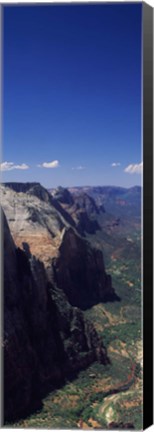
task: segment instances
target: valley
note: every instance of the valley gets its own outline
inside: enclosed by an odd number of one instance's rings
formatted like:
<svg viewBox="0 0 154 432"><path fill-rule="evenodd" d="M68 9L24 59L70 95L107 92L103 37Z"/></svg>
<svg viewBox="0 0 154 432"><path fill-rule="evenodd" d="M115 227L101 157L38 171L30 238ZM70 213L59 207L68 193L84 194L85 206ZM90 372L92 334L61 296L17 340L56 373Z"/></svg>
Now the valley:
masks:
<svg viewBox="0 0 154 432"><path fill-rule="evenodd" d="M56 385L41 395L41 406L25 416L22 411L11 423L11 427L41 428L120 429L142 429L142 376L143 375L141 329L141 189L137 187L126 190L122 188L78 188L53 190L47 191L37 185L27 186L27 191L7 184L2 187L2 206L6 215L14 243L25 253L31 265L31 270L35 281L32 316L34 312L36 291L40 296L36 318L38 314L43 314L38 324L44 325L44 316L49 316L45 326L52 328L53 337L52 348L59 341L59 346L54 359L49 356L51 345L49 334L44 345L48 344L46 366L41 365L41 372L50 374L50 362L56 365L58 359L59 376ZM47 278L47 286L50 281L54 313L57 327L53 328L53 321L50 323L50 307L45 293L46 289L42 292L42 284L38 285L38 269L42 278ZM38 343L36 349L39 363L43 352ZM40 336L35 322L35 331L38 339ZM65 360L62 366L60 357L63 353ZM37 260L45 267L37 267ZM67 373L68 368L72 368L72 375ZM45 327L42 337L47 333ZM25 281L32 287L32 282ZM6 419L6 426L11 422ZM65 375L60 380L60 374ZM56 339L53 334L57 331ZM17 381L18 386L23 385Z"/></svg>

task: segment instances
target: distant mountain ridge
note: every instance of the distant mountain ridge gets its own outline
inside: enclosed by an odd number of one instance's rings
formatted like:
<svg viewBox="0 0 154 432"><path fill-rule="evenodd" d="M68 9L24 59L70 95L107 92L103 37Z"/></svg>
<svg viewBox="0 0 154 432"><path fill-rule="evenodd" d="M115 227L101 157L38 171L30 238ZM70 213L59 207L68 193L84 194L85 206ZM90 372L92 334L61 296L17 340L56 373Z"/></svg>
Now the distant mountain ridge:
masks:
<svg viewBox="0 0 154 432"><path fill-rule="evenodd" d="M84 187L68 188L72 195L77 195L84 191L86 193L95 200L97 206L100 207L103 205L106 211L115 215L116 216L124 216L129 217L134 216L141 217L141 206L142 186L135 186L130 188L126 188L114 186L99 186L89 187L88 186Z"/></svg>

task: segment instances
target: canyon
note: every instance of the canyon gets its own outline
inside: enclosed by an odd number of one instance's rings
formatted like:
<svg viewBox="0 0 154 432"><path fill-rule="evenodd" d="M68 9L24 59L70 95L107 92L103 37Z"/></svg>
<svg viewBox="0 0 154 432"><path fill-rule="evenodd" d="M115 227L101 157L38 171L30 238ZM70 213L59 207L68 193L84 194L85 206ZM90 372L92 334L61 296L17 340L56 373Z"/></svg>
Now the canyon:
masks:
<svg viewBox="0 0 154 432"><path fill-rule="evenodd" d="M91 321L87 320L82 311L102 301L115 300L116 296L110 275L106 274L102 252L93 247L80 233L74 219L49 192L37 183L29 184L12 184L1 185L1 202L3 210L4 256L4 326L3 348L4 368L4 422L11 421L26 415L40 406L43 394L59 386L63 385L67 378L71 379L80 370L85 368L95 361L99 361L104 365L110 362L102 339L98 334Z"/></svg>

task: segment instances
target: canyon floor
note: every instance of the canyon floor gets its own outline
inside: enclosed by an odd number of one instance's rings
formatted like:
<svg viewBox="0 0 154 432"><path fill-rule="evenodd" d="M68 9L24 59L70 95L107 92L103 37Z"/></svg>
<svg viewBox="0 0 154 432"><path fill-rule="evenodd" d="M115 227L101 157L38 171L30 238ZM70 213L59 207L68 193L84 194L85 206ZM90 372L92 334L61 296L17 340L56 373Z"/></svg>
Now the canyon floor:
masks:
<svg viewBox="0 0 154 432"><path fill-rule="evenodd" d="M84 371L80 372L75 380L68 382L64 387L57 390L48 395L43 401L43 405L40 411L37 412L29 417L14 424L13 427L22 427L30 428L34 427L47 428L64 428L99 429L116 428L129 429L133 428L138 430L142 428L142 375L143 371L142 356L141 325L140 315L141 311L140 301L139 272L139 267L137 262L132 264L131 260L125 261L121 257L112 259L106 267L107 271L112 275L113 283L117 293L121 298L120 302L108 303L96 305L84 312L87 318L91 319L97 331L103 338L104 343L106 346L110 361L110 365L104 366L96 362Z"/></svg>

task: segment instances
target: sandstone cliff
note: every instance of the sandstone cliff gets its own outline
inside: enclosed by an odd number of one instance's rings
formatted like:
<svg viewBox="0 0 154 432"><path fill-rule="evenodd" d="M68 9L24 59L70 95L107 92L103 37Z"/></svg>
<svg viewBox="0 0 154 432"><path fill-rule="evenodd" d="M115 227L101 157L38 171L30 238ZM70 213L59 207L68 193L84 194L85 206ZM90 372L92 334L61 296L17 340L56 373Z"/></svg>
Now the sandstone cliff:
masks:
<svg viewBox="0 0 154 432"><path fill-rule="evenodd" d="M74 306L85 309L97 303L109 300L116 300L116 295L112 286L111 276L106 274L104 265L103 256L101 251L91 247L89 243L75 232L72 228L68 229L64 229L58 255L52 262L54 273L54 280L58 286L65 292L70 303Z"/></svg>
<svg viewBox="0 0 154 432"><path fill-rule="evenodd" d="M52 285L47 276L43 263L30 253L29 249L25 252L15 246L5 216L4 218L4 327L3 344L4 366L4 421L10 421L28 414L30 410L38 408L44 393L63 383L66 378L70 377L80 369L88 366L91 362L98 360L106 364L108 360L106 351L91 323L86 321L81 310L72 307L67 301L64 291Z"/></svg>
<svg viewBox="0 0 154 432"><path fill-rule="evenodd" d="M55 198L51 196L47 190L37 183L17 184L19 183L10 183L5 185L1 186L1 201L8 220L12 236L16 245L25 251L28 257L33 256L44 264L48 280L64 291L70 303L75 306L85 309L101 301L115 300L117 298L114 292L112 285L111 277L105 273L105 269L102 252L92 247L81 234L74 222L69 223L69 217L67 212ZM91 215L99 211L91 198L85 194L73 201L75 208L86 209L86 214ZM71 193L62 188L58 188L58 193L61 201L72 202Z"/></svg>

